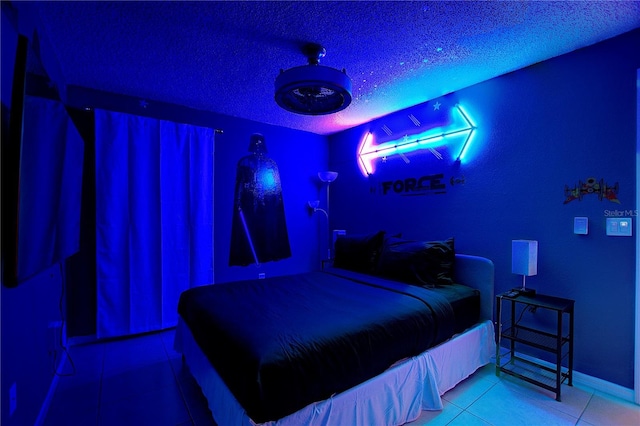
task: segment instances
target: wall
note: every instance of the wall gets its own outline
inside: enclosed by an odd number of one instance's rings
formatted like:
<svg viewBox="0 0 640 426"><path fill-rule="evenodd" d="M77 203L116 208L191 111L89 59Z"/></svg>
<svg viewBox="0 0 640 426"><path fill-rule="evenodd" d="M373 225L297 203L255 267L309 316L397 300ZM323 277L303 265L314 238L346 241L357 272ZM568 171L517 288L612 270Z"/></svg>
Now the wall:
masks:
<svg viewBox="0 0 640 426"><path fill-rule="evenodd" d="M535 239L539 241L538 275L528 279L526 284L539 292L576 299L575 370L625 387L633 389L635 238L605 236L605 220L608 215L632 216L636 221L635 120L636 69L640 67L640 29L610 40L504 75L330 137L329 166L340 173L340 179L331 187L331 227L361 234L381 229L417 239L440 239L455 236L456 251L489 257L496 265L496 293L521 286L521 278L511 273L511 239ZM464 106L477 127L468 156L459 163L454 162L461 140L452 140L448 147L435 149L443 159L426 150L376 161L377 171L369 178L363 177L356 164L356 153L366 132L374 132L377 144L440 124L456 103ZM612 201L591 192L570 202L565 191L592 177L617 191ZM394 192L406 188L404 179L443 174L425 181L429 183L424 191ZM573 219L577 216L589 217L589 235L574 235ZM529 321L545 323L548 319L534 315ZM418 128L409 117L410 113L421 123ZM385 182L390 182L391 188L384 194Z"/></svg>

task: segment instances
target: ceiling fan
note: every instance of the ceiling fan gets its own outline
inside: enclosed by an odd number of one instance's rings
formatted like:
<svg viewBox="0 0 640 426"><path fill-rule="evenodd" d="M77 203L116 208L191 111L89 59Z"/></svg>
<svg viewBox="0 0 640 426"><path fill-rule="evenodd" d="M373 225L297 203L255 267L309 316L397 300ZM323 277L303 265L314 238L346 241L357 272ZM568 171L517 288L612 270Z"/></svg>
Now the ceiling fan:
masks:
<svg viewBox="0 0 640 426"><path fill-rule="evenodd" d="M302 50L308 59L308 64L281 71L275 81L275 99L278 105L284 109L291 112L306 115L324 115L338 112L348 107L352 99L352 83L345 70L340 70L320 65L320 59L326 55L326 49L319 44L309 43L304 46Z"/></svg>

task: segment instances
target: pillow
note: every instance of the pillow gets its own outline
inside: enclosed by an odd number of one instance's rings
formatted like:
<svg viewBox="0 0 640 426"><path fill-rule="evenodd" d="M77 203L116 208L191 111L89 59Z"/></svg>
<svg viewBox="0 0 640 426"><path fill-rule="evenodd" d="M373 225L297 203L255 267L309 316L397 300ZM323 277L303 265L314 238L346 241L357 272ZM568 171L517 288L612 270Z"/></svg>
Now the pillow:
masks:
<svg viewBox="0 0 640 426"><path fill-rule="evenodd" d="M454 243L453 237L442 241L414 241L395 238L386 239L379 258L377 272L382 276L398 281L430 287L437 285L453 284L453 270L455 258Z"/></svg>
<svg viewBox="0 0 640 426"><path fill-rule="evenodd" d="M385 232L381 231L374 234L364 235L341 235L337 237L335 244L335 251L334 266L337 267L354 271L370 273L374 272L378 259L384 238Z"/></svg>

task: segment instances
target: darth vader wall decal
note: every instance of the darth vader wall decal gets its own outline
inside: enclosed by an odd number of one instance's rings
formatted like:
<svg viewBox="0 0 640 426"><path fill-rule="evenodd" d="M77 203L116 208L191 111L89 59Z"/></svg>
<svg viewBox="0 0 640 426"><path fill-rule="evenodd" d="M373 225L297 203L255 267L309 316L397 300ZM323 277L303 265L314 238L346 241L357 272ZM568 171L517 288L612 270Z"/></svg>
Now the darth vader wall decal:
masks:
<svg viewBox="0 0 640 426"><path fill-rule="evenodd" d="M267 156L267 150L264 138L261 134L253 134L250 139L249 150L250 154L240 159L237 163L229 266L246 266L252 264L259 265L266 262L278 260L290 257L291 253L286 224L281 182L276 162Z"/></svg>

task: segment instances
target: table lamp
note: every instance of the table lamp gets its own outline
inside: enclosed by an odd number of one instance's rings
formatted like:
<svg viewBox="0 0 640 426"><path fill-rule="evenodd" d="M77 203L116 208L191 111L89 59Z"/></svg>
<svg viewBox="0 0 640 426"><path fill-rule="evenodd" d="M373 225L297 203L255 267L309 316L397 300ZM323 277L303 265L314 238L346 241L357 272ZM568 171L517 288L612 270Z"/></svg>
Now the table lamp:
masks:
<svg viewBox="0 0 640 426"><path fill-rule="evenodd" d="M521 275L523 276L522 287L521 289L513 289L521 294L528 295L535 295L535 290L526 288L526 277L529 276L537 275L538 241L532 240L512 240L512 273Z"/></svg>

